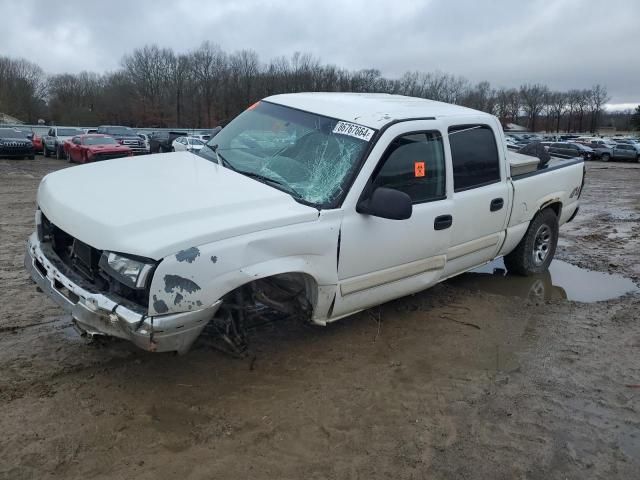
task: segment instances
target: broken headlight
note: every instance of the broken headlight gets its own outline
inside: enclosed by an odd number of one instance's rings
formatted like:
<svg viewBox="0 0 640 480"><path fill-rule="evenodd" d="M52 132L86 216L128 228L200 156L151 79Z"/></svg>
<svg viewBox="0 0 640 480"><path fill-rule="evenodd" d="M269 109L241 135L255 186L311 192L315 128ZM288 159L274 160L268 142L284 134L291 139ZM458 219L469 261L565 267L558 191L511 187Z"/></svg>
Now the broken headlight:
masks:
<svg viewBox="0 0 640 480"><path fill-rule="evenodd" d="M107 274L129 287L135 289L144 289L154 270L156 263L151 260L138 257L126 256L116 253L105 251L100 258L99 265Z"/></svg>

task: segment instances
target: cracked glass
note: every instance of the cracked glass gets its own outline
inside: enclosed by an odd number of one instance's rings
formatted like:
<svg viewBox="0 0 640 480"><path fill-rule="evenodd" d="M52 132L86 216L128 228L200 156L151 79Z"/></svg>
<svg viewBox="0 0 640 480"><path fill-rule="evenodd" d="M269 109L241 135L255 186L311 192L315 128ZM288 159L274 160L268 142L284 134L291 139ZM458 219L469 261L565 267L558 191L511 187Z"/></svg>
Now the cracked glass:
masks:
<svg viewBox="0 0 640 480"><path fill-rule="evenodd" d="M235 119L210 141L199 154L211 161L218 162L231 169L286 192L298 201L321 208L330 208L342 197L358 167L374 130L316 114L262 101L253 105Z"/></svg>

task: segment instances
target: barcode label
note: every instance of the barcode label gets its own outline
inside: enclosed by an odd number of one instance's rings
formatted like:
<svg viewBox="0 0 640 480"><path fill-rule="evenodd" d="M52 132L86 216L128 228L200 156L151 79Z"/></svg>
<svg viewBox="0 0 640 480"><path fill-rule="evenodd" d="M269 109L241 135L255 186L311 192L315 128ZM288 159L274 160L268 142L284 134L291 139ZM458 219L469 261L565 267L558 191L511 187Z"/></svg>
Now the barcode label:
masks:
<svg viewBox="0 0 640 480"><path fill-rule="evenodd" d="M365 141L369 141L373 135L374 131L372 129L355 124L347 122L340 121L336 125L333 130L333 134L338 134L351 136Z"/></svg>

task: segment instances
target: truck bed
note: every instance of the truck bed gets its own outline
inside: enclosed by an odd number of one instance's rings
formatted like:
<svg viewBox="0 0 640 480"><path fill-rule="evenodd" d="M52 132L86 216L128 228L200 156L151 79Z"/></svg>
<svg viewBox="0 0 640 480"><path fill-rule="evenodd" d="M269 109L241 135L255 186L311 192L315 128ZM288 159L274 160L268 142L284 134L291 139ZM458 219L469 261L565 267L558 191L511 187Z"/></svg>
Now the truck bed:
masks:
<svg viewBox="0 0 640 480"><path fill-rule="evenodd" d="M560 169L574 165L583 163L584 161L581 157L567 158L563 158L552 156L550 161L545 165L540 168L539 163L536 168L528 172L512 175L512 180L515 181L552 171Z"/></svg>

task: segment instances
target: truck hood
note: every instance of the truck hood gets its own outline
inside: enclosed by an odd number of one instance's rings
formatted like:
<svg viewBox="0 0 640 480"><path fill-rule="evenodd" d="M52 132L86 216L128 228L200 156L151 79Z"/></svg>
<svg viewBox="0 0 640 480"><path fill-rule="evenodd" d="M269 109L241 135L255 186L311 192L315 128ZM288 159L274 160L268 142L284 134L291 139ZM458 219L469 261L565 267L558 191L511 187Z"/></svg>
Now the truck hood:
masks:
<svg viewBox="0 0 640 480"><path fill-rule="evenodd" d="M316 209L297 203L290 195L188 152L164 153L133 159L127 158L73 167L49 174L42 180L38 192L38 203L42 211L50 221L69 234L95 248L142 256L158 260L181 250L236 236L297 223L314 221L319 217Z"/></svg>

